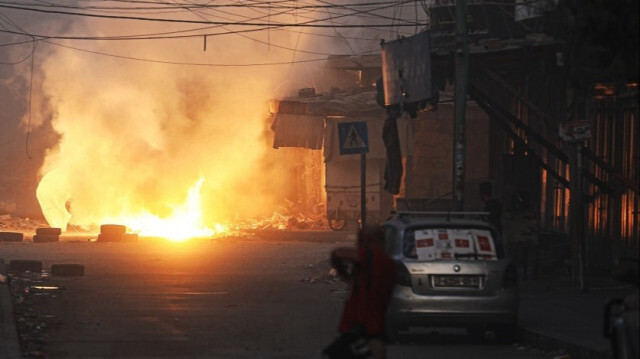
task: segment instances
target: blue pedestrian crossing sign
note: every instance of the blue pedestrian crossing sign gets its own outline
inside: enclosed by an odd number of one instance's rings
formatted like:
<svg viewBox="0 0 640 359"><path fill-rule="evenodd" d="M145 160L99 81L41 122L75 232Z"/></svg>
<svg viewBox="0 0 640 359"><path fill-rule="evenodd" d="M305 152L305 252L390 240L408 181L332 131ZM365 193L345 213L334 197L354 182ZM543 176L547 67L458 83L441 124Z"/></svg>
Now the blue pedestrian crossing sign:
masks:
<svg viewBox="0 0 640 359"><path fill-rule="evenodd" d="M340 155L358 154L367 153L369 152L367 122L363 121L357 122L344 122L338 123L339 145Z"/></svg>

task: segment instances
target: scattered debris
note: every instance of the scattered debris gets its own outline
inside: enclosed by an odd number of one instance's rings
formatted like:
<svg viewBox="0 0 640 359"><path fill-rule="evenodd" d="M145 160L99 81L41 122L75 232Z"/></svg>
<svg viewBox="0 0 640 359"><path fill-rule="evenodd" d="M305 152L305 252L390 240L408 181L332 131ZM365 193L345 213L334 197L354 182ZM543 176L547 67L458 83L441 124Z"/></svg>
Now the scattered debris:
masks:
<svg viewBox="0 0 640 359"><path fill-rule="evenodd" d="M306 277L300 280L302 282L311 284L320 283L334 283L339 281L339 278L335 269L331 267L328 260L325 260L316 265L315 266L311 264L304 268L308 271L315 272L316 275L312 276Z"/></svg>
<svg viewBox="0 0 640 359"><path fill-rule="evenodd" d="M61 325L61 321L56 315L46 312L50 306L52 300L56 300L66 289L64 286L54 281L48 270L42 268L42 262L34 260L12 260L9 264L9 273L6 277L2 276L8 284L14 305L14 312L19 343L23 354L23 358L48 358L49 356L44 349L50 330ZM53 264L51 272L56 273L66 273L70 272L75 275L81 270L84 275L84 266L80 264Z"/></svg>

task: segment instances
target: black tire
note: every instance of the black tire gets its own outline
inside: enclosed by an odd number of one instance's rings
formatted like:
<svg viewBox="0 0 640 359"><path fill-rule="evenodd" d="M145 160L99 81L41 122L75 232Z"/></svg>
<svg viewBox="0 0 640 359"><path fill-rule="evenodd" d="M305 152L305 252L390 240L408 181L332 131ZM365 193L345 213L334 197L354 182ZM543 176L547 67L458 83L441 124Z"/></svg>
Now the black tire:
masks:
<svg viewBox="0 0 640 359"><path fill-rule="evenodd" d="M58 242L59 240L59 236L57 235L39 235L37 234L33 236L33 242L36 243L43 243Z"/></svg>
<svg viewBox="0 0 640 359"><path fill-rule="evenodd" d="M122 236L122 241L127 242L134 242L138 241L138 234L132 233L127 233Z"/></svg>
<svg viewBox="0 0 640 359"><path fill-rule="evenodd" d="M495 333L497 341L504 344L511 344L515 342L517 338L518 329L517 324L509 324L500 326L495 329Z"/></svg>
<svg viewBox="0 0 640 359"><path fill-rule="evenodd" d="M100 242L120 242L123 240L124 234L106 234L102 233L98 235L98 237L97 241Z"/></svg>
<svg viewBox="0 0 640 359"><path fill-rule="evenodd" d="M0 241L4 241L19 242L23 241L24 235L23 233L19 232L0 232Z"/></svg>
<svg viewBox="0 0 640 359"><path fill-rule="evenodd" d="M385 332L387 339L390 343L396 343L400 342L402 329L398 326L391 323L387 323L386 327Z"/></svg>
<svg viewBox="0 0 640 359"><path fill-rule="evenodd" d="M473 341L476 342L480 342L484 341L486 332L485 328L481 326L472 326L474 327L470 327L466 328L466 333L469 338Z"/></svg>
<svg viewBox="0 0 640 359"><path fill-rule="evenodd" d="M100 226L100 232L101 234L112 235L122 235L126 233L126 226L122 225L112 224L105 224Z"/></svg>
<svg viewBox="0 0 640 359"><path fill-rule="evenodd" d="M36 231L36 235L53 235L58 236L62 233L61 228L54 228L44 227L42 228L37 228Z"/></svg>
<svg viewBox="0 0 640 359"><path fill-rule="evenodd" d="M32 260L11 260L9 263L9 272L14 273L19 273L28 271L36 273L41 273L43 266L42 261Z"/></svg>
<svg viewBox="0 0 640 359"><path fill-rule="evenodd" d="M80 264L53 264L51 267L51 276L84 276L85 270L84 265Z"/></svg>
<svg viewBox="0 0 640 359"><path fill-rule="evenodd" d="M328 223L331 229L335 231L341 231L346 229L348 223L346 219L344 218L335 218L331 219L332 218L328 219Z"/></svg>

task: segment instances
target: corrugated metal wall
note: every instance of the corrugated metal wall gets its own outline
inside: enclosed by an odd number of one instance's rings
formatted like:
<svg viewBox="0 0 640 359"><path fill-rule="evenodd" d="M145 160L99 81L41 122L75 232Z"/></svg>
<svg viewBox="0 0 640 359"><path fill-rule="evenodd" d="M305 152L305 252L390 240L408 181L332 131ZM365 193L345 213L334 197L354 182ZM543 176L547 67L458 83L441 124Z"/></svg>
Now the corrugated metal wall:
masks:
<svg viewBox="0 0 640 359"><path fill-rule="evenodd" d="M587 269L594 271L611 271L615 259L620 256L638 256L640 224L639 216L640 202L638 190L640 179L640 125L638 111L638 84L624 85L597 85L593 88L585 112L591 126L592 138L587 141L582 152L584 193ZM539 214L541 230L569 233L570 199L572 194L567 183L573 181L570 175L569 154L576 150L575 144L565 142L558 137L558 128L566 119L563 87L554 82L546 83L543 79L549 76L518 76L516 72L502 75L516 91L502 91L504 87L497 83L490 89L493 107L504 106L515 118L510 127L512 132L506 139L503 153L516 153L519 147L526 146L525 156L537 155L547 167L540 172ZM490 82L486 78L474 84L485 84ZM533 141L533 134L544 138ZM556 96L544 96L549 92L554 92ZM526 131L521 130L526 126L530 128ZM548 142L542 147L542 141Z"/></svg>
<svg viewBox="0 0 640 359"><path fill-rule="evenodd" d="M590 113L593 136L587 147L606 165L599 165L593 161L587 161L588 166L587 170L606 184L606 188L590 183L586 188L590 199L587 210L588 222L587 228L588 234L587 250L590 268L595 269L610 269L613 257L634 255L637 259L640 228L638 215L640 197L637 191L639 182L640 150L637 85L607 86L596 86L597 93L592 99L592 106Z"/></svg>

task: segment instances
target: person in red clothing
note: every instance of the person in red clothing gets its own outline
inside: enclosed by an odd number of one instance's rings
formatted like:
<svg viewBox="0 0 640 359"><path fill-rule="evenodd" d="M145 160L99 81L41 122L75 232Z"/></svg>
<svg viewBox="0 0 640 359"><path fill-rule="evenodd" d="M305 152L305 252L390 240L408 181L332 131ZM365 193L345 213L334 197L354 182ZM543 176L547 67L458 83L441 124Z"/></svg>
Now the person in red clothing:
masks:
<svg viewBox="0 0 640 359"><path fill-rule="evenodd" d="M343 247L335 248L331 253L332 264L342 278L351 284L351 292L345 303L338 329L341 334L359 327L364 330L368 339L367 343L374 359L384 359L386 355L385 320L387 309L395 283L396 275L396 263L384 252L384 229L380 226L375 226L365 226L358 234L357 247Z"/></svg>

